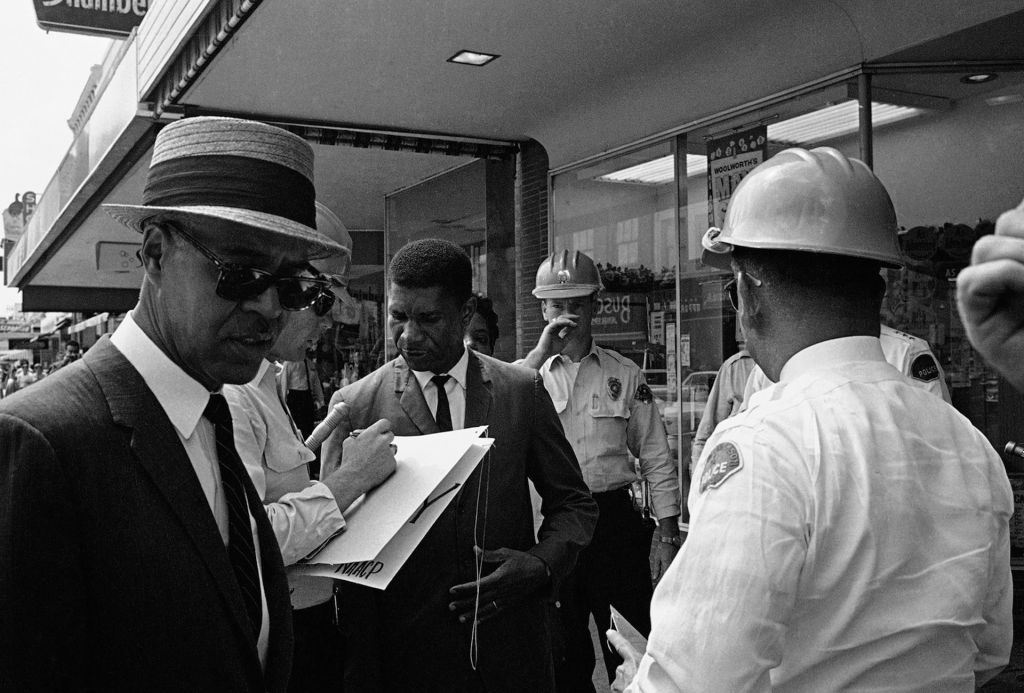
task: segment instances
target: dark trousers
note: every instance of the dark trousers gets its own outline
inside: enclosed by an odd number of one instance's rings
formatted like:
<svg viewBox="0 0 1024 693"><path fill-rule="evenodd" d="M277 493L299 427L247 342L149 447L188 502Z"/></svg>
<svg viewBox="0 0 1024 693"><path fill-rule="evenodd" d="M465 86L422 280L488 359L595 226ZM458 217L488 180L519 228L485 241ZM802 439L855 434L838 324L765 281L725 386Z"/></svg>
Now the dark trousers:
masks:
<svg viewBox="0 0 1024 693"><path fill-rule="evenodd" d="M589 620L592 614L596 624L605 667L610 681L614 680L616 667L623 661L616 653L609 651L605 634L610 625L609 605L613 606L646 637L650 630L650 603L653 590L649 562L653 525L644 522L633 506L627 489L593 494L600 512L592 543L580 553L576 567L563 584L560 594L562 627L565 643L565 657L558 669L558 693L594 693L592 681L595 663L594 649L589 629Z"/></svg>
<svg viewBox="0 0 1024 693"><path fill-rule="evenodd" d="M333 598L324 604L293 611L294 647L293 665L288 689L290 693L324 692L339 693L343 692L344 669L346 653L344 640L336 624Z"/></svg>

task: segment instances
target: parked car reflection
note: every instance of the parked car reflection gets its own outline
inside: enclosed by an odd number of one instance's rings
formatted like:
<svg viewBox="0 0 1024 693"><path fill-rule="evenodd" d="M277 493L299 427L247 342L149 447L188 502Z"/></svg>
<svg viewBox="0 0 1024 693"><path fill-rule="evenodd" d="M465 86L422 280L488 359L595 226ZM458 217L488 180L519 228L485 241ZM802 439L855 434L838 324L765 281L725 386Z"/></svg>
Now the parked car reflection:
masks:
<svg viewBox="0 0 1024 693"><path fill-rule="evenodd" d="M695 430L703 414L710 390L717 375L717 371L695 371L686 376L678 390L678 401L667 401L670 394L662 388L662 392L654 392L669 435L678 435L679 431L690 432Z"/></svg>

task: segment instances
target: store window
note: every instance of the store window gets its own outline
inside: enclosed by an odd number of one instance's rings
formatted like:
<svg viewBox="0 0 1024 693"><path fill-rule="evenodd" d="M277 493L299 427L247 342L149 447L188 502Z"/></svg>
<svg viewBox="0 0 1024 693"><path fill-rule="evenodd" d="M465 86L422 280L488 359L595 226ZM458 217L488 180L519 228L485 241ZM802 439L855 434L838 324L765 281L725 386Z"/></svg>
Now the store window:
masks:
<svg viewBox="0 0 1024 693"><path fill-rule="evenodd" d="M704 407L697 390L694 398L679 402L679 376L692 372L689 348L681 352L678 329L679 309L677 286L679 260L678 229L678 197L674 163L675 141L667 141L552 176L552 250L584 251L598 264L605 289L601 295L593 325L595 342L627 356L643 370L663 417L673 453L679 459L681 442Z"/></svg>
<svg viewBox="0 0 1024 693"><path fill-rule="evenodd" d="M973 349L967 339L955 303L956 276L969 262L973 245L979 236L992 232L998 215L1020 203L1024 182L1024 73L974 74L944 72L878 75L873 78L873 93L914 95L922 114L874 134L874 169L890 190L902 230L901 241L907 267L887 273L888 292L882 318L892 326L928 340L943 366L954 405L984 432L998 451L1008 439L1020 440L1024 430L1020 415L1020 398L1008 389L1001 393L998 376Z"/></svg>
<svg viewBox="0 0 1024 693"><path fill-rule="evenodd" d="M744 345L723 287L730 274L701 265L701 238L709 226L722 224L731 194L748 170L787 147L831 146L851 157L864 158L859 116L858 83L856 77L751 111L657 144L556 174L552 178L552 248L584 251L600 264L606 288L594 339L627 355L643 368L657 397L685 483L691 440L702 415L708 392L723 361ZM1000 450L1008 439L1024 441L1024 398L1005 386L970 346L955 307L955 283L958 272L968 264L974 241L991 231L998 214L1017 205L1024 190L1024 73L1009 72L990 78L971 78L959 73L888 72L871 78L873 168L890 192L896 209L906 268L882 272L888 288L879 321L928 341L943 367L953 402Z"/></svg>
<svg viewBox="0 0 1024 693"><path fill-rule="evenodd" d="M873 168L890 192L896 210L906 268L882 272L888 287L880 318L883 323L928 341L943 367L954 405L985 433L998 450L1008 438L1024 438L1019 397L1000 389L998 377L969 345L955 306L955 275L968 264L975 239L991 231L998 214L1018 204L1024 187L1020 164L1024 153L1024 74L1010 72L990 78L968 79L966 73L890 73L871 77ZM738 141L740 135L763 127L766 158L786 147L831 146L852 157L862 158L856 81L842 83L752 112L737 119L687 133L687 169L698 174L687 178L685 212L681 217L687 251L684 274L693 262L699 273L700 236L709 225L719 223L714 210L720 204L723 217L729 191L738 181L715 187L716 143ZM725 340L721 357L729 357L729 343Z"/></svg>

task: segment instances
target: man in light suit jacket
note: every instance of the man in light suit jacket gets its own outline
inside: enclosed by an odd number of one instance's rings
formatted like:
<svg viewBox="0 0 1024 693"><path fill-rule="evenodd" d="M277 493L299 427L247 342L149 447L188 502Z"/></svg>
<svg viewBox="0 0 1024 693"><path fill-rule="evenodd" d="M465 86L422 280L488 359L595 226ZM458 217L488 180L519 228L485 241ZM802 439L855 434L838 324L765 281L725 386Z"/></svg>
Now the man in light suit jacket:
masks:
<svg viewBox="0 0 1024 693"><path fill-rule="evenodd" d="M316 232L311 147L295 135L260 123L224 118L190 118L165 127L157 137L142 206L108 205L111 215L142 234L140 257L146 270L138 304L110 338L101 339L84 358L0 404L0 691L285 691L291 661L292 635L288 588L277 543L259 499L232 446L221 385L251 380L280 330L282 311L308 309L324 288L310 278L308 259L341 251L341 247Z"/></svg>
<svg viewBox="0 0 1024 693"><path fill-rule="evenodd" d="M331 403L347 402L349 415L322 449L325 472L341 458L339 444L352 430L363 428L379 418L389 418L397 435L415 435L485 425L495 444L384 592L345 583L341 589L341 619L349 640L346 691L553 691L552 636L547 601L593 533L597 511L543 384L536 372L475 353L463 346L464 329L474 313L471 261L460 247L439 239L425 239L402 247L390 264L389 329L401 355L358 382L335 393ZM544 519L536 539L527 480L532 480L542 498ZM476 571L482 572L477 599Z"/></svg>

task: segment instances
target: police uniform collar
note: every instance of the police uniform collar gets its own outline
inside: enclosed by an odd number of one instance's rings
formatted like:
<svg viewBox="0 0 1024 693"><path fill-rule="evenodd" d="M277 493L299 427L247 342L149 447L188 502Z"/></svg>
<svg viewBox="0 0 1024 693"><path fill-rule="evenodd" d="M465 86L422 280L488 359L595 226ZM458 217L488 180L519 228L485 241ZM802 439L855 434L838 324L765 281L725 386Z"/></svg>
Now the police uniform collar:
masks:
<svg viewBox="0 0 1024 693"><path fill-rule="evenodd" d="M602 357L608 358L608 351L598 346L594 340L591 340L590 350L579 360L581 364L587 357L594 356L600 362ZM555 364L562 366L568 365L567 362L571 362L570 358L562 354L553 354L544 365L550 370Z"/></svg>
<svg viewBox="0 0 1024 693"><path fill-rule="evenodd" d="M779 378L779 382L789 382L809 372L835 368L836 364L861 361L875 361L886 363L880 340L876 337L866 336L854 336L823 341L805 348L792 356L783 367Z"/></svg>

